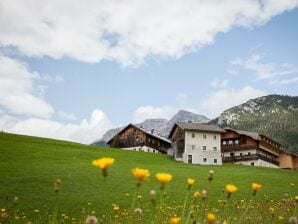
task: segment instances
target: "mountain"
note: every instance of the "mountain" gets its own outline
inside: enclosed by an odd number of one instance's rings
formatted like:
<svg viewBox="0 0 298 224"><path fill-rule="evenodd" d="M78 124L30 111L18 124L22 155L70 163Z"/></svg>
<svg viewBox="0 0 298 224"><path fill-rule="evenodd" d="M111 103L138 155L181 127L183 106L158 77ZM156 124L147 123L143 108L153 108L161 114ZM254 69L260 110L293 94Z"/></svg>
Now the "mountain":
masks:
<svg viewBox="0 0 298 224"><path fill-rule="evenodd" d="M298 153L298 96L269 95L247 101L246 103L236 106L224 111L219 117L209 122L212 124L217 124L222 127L228 126L236 129L249 131L253 131L264 134L282 144L289 151Z"/></svg>
<svg viewBox="0 0 298 224"><path fill-rule="evenodd" d="M165 137L167 137L173 125L177 122L185 122L189 121L201 123L206 123L210 121L210 119L202 115L200 115L184 110L180 110L169 120L159 118L155 119L147 119L144 121L135 125L144 129L147 130L151 131L153 129L155 134ZM120 130L124 128L124 125L123 127L119 127L114 129L111 129L106 132L101 139L96 141L92 143L92 145L103 146L107 146L106 142L119 132Z"/></svg>

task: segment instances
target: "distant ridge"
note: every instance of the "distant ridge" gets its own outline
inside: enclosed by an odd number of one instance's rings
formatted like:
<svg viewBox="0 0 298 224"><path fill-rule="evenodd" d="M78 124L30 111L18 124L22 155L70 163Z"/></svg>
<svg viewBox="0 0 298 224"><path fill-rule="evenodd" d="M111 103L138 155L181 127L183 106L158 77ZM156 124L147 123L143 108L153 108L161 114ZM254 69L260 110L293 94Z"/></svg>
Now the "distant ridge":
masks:
<svg viewBox="0 0 298 224"><path fill-rule="evenodd" d="M169 120L159 118L151 119L147 119L141 123L135 124L136 126L141 127L147 130L151 130L154 129L154 133L163 137L167 137L173 125L177 122L185 122L189 121L201 123L206 123L210 121L210 119L203 115L196 114L185 110L180 110ZM119 132L124 127L121 127L109 130L104 134L102 138L92 143L92 145L103 146L107 146L106 142Z"/></svg>
<svg viewBox="0 0 298 224"><path fill-rule="evenodd" d="M248 131L252 131L264 134L274 139L286 147L288 151L298 153L298 96L269 95L249 100L243 104L236 106L224 111L220 116L209 122L212 124L217 124L222 127L228 126L236 129Z"/></svg>

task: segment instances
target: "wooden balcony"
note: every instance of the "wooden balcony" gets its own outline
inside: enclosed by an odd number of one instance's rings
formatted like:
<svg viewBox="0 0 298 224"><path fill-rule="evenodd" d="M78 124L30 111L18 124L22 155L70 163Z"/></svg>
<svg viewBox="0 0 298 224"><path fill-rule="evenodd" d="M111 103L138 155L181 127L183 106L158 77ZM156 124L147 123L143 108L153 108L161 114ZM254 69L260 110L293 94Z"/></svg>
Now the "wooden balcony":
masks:
<svg viewBox="0 0 298 224"><path fill-rule="evenodd" d="M265 156L261 154L257 153L258 154L248 155L239 156L225 157L223 158L223 162L235 162L244 161L255 160L260 159L276 165L279 165L279 161L276 160Z"/></svg>
<svg viewBox="0 0 298 224"><path fill-rule="evenodd" d="M227 152L241 150L246 150L257 149L257 146L249 146L245 145L233 144L228 144L224 145L221 145L221 151L223 152Z"/></svg>

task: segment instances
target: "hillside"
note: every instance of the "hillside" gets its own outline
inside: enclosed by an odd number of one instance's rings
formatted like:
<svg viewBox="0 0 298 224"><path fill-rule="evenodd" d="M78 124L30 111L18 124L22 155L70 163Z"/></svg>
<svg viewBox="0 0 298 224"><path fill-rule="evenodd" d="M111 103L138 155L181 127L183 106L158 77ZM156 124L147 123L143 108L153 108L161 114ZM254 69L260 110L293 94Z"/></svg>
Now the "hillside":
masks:
<svg viewBox="0 0 298 224"><path fill-rule="evenodd" d="M0 133L0 151L1 155L0 172L0 208L12 208L12 201L15 196L19 197L19 207L32 216L33 209L39 209L41 213L53 208L54 202L53 181L58 177L62 182L58 205L60 213L80 214L83 207L87 212L94 211L99 215L114 203L122 207L129 207L131 203L130 195L134 195L135 181L131 174L131 169L137 167L149 168L151 175L150 180L143 184L140 193L145 200L149 200L148 192L152 189L160 189L153 175L158 172L169 172L173 174L173 180L166 188L170 204L182 203L184 199L184 193L186 189L185 182L186 178L192 177L198 180L193 189L202 190L207 186L207 173L212 168L216 174L209 195L211 205L221 198L222 187L229 182L235 184L239 189L233 198L240 199L251 196L250 182L258 182L263 185L262 192L255 198L260 201L265 193L272 198L280 198L286 193L293 195L298 194L298 190L291 187L289 183L298 184L298 173L294 171L232 165L226 165L218 167L191 165L173 161L169 156L153 154L95 147L69 142L2 133ZM115 157L115 165L110 168L107 180L102 177L101 171L91 165L91 161L100 157ZM91 203L88 207L87 203Z"/></svg>
<svg viewBox="0 0 298 224"><path fill-rule="evenodd" d="M252 99L243 104L231 108L225 111L217 118L211 121L210 123L219 125L222 127L228 126L237 129L262 133L276 140L286 147L287 150L298 153L298 97L275 95L268 95L260 98Z"/></svg>
<svg viewBox="0 0 298 224"><path fill-rule="evenodd" d="M148 131L154 130L154 133L163 137L167 137L171 129L176 122L185 122L189 121L201 123L205 123L210 121L211 120L203 115L199 115L185 110L180 110L169 120L157 118L158 119L151 119L149 118L144 121L140 123L135 124L136 126L144 128L146 130L150 130ZM101 146L107 146L106 142L112 138L115 135L122 129L125 127L119 127L117 128L108 130L103 136L102 138L98 140L93 142L92 145Z"/></svg>

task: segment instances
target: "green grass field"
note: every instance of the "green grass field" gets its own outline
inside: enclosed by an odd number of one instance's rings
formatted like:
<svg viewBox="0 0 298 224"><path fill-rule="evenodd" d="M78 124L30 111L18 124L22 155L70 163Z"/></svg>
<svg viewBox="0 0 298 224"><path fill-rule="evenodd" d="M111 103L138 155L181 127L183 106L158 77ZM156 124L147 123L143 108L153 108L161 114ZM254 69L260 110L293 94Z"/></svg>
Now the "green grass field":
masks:
<svg viewBox="0 0 298 224"><path fill-rule="evenodd" d="M130 169L137 167L150 169L151 176L141 187L140 193L143 197L141 201L150 201L148 192L152 189L159 190L159 185L154 176L156 172L168 172L173 174L173 180L166 187L166 191L169 197L168 204L183 204L186 191L186 178L191 177L197 180L192 190L203 190L208 185L207 176L210 169L214 169L214 179L210 187L209 202L211 206L223 197L222 188L229 183L236 185L239 190L232 196L232 200L238 200L251 198L251 182L257 182L263 185L255 200L262 201L265 193L270 199L276 200L282 198L285 193L291 196L298 195L298 172L296 171L235 165L209 166L190 165L175 161L168 156L147 153L123 151L118 149L94 147L76 143L40 138L9 134L0 132L0 208L12 209L13 205L13 199L16 195L19 199L19 206L29 217L34 209L42 210L44 206L50 208L54 206L55 195L53 189L53 183L58 177L62 182L58 203L60 213L66 213L70 215L79 214L83 207L102 215L113 203L128 209L131 203L131 198L135 191L135 181ZM109 170L108 178L104 179L100 170L92 165L91 161L101 157L115 157L115 163ZM86 203L92 203L89 207Z"/></svg>

